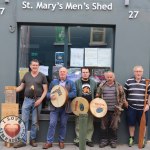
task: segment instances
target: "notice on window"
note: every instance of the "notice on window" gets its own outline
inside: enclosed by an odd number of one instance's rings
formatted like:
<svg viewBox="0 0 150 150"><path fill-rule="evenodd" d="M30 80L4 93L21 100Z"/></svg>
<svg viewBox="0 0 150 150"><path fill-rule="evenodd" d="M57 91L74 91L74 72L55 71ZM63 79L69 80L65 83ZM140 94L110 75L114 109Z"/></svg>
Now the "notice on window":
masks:
<svg viewBox="0 0 150 150"><path fill-rule="evenodd" d="M49 66L45 66L41 65L40 67L39 65L39 72L43 73L44 75L48 76L48 72Z"/></svg>
<svg viewBox="0 0 150 150"><path fill-rule="evenodd" d="M104 67L111 67L111 56L112 58L111 53L111 48L85 48L85 66L89 66Z"/></svg>
<svg viewBox="0 0 150 150"><path fill-rule="evenodd" d="M97 48L85 48L85 66L97 66L97 58L98 60L97 55Z"/></svg>
<svg viewBox="0 0 150 150"><path fill-rule="evenodd" d="M97 53L98 59L98 66L101 67L111 67L111 60L112 62L111 55L111 48L100 48L96 49L98 50L98 55Z"/></svg>
<svg viewBox="0 0 150 150"><path fill-rule="evenodd" d="M82 48L71 48L71 53L70 66L75 67L83 67L84 53L84 49Z"/></svg>

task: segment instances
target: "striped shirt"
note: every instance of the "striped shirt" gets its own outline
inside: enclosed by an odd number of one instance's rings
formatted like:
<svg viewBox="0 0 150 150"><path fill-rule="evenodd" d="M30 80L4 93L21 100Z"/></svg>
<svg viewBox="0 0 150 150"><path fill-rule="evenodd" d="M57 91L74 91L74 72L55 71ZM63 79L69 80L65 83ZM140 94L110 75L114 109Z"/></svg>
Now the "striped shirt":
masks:
<svg viewBox="0 0 150 150"><path fill-rule="evenodd" d="M106 101L108 108L109 111L114 111L115 107L115 106L117 103L116 89L115 85L109 86L106 84L103 90L103 99Z"/></svg>
<svg viewBox="0 0 150 150"><path fill-rule="evenodd" d="M126 96L126 98L130 107L134 108L132 109L143 110L144 104L145 95L146 83L144 78L142 78L140 82L137 82L133 76L132 78L128 79L125 84L124 89ZM150 92L150 90L148 90L148 95Z"/></svg>

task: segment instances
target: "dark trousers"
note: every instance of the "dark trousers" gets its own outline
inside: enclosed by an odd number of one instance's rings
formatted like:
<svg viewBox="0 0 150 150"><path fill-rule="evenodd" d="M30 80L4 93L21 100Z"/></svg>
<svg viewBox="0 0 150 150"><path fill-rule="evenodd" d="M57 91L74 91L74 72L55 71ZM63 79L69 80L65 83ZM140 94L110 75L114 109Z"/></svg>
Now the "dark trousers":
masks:
<svg viewBox="0 0 150 150"><path fill-rule="evenodd" d="M115 122L117 121L115 121L116 119L114 115L114 112L110 111L108 111L106 115L102 118L101 119L101 142L104 142L106 144L110 142L111 143L116 143L117 139L117 130L118 126L116 127L114 129L114 123L115 125L116 126Z"/></svg>

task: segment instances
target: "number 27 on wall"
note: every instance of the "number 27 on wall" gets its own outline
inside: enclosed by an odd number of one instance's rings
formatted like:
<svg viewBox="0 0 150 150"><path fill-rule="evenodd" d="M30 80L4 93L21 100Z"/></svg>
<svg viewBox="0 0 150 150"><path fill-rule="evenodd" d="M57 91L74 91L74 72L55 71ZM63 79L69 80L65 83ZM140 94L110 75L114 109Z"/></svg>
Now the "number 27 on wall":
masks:
<svg viewBox="0 0 150 150"><path fill-rule="evenodd" d="M139 13L139 11L129 11L129 19L136 19Z"/></svg>
<svg viewBox="0 0 150 150"><path fill-rule="evenodd" d="M5 8L0 8L0 15L3 15Z"/></svg>

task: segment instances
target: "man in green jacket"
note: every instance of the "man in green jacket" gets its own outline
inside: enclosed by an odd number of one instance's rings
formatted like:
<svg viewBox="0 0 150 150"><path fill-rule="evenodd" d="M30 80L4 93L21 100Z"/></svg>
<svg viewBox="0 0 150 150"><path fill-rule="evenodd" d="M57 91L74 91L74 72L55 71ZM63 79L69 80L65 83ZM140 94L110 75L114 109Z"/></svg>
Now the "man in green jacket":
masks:
<svg viewBox="0 0 150 150"><path fill-rule="evenodd" d="M88 100L89 104L95 97L95 96L97 88L97 83L93 80L89 78L90 76L90 72L89 68L85 67L81 68L82 77L75 82L77 91L77 95L78 97L82 97ZM92 136L94 131L93 120L93 116L89 111L88 114L87 125L86 138L85 136L86 140L86 144L91 147L94 147L94 145L92 141ZM79 146L79 117L76 117L75 124L75 129L76 137L74 141L76 146L80 147Z"/></svg>

